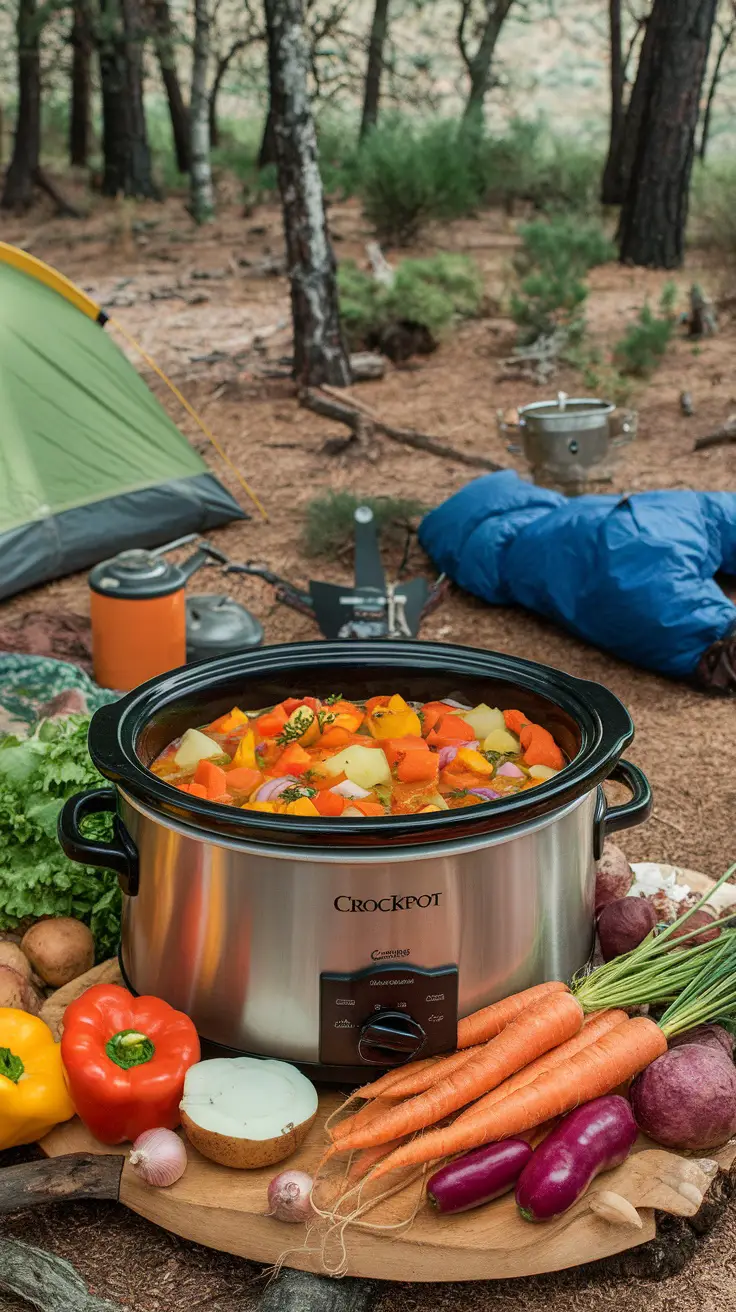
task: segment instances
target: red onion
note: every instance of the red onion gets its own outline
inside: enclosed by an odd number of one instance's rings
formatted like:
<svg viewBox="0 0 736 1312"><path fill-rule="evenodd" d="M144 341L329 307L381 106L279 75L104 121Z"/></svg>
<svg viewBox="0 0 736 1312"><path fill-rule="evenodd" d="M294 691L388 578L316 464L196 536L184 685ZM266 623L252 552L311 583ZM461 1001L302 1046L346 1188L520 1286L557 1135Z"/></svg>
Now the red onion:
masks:
<svg viewBox="0 0 736 1312"><path fill-rule="evenodd" d="M466 749L477 750L479 747L479 740L473 740L453 746L441 748L439 752L439 768L443 769L454 760L461 747Z"/></svg>
<svg viewBox="0 0 736 1312"><path fill-rule="evenodd" d="M467 790L470 794L476 795L486 800L493 800L498 798L502 795L491 788L485 787L480 787Z"/></svg>
<svg viewBox="0 0 736 1312"><path fill-rule="evenodd" d="M282 792L298 783L294 777L289 776L285 776L274 779L268 780L258 788L252 800L260 802L269 802L275 800Z"/></svg>
<svg viewBox="0 0 736 1312"><path fill-rule="evenodd" d="M518 766L511 762L506 762L496 771L496 775L500 776L516 778L523 777L523 772Z"/></svg>
<svg viewBox="0 0 736 1312"><path fill-rule="evenodd" d="M270 1181L267 1193L269 1208L268 1215L282 1221L295 1223L306 1222L312 1215L311 1192L313 1184L312 1177L302 1171L288 1169L281 1172Z"/></svg>
<svg viewBox="0 0 736 1312"><path fill-rule="evenodd" d="M330 788L330 792L349 799L363 799L370 796L370 790L367 790L347 779Z"/></svg>

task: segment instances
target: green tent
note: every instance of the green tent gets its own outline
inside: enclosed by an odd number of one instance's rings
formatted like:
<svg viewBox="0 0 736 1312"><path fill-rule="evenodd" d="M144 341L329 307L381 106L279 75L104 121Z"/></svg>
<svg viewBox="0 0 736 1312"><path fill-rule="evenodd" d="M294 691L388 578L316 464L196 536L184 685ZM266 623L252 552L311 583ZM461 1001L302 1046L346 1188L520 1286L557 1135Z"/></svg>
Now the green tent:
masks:
<svg viewBox="0 0 736 1312"><path fill-rule="evenodd" d="M105 315L88 297L61 275L19 249L0 243L0 598L88 566L130 547L153 547L190 532L201 532L246 515L197 455L104 328Z"/></svg>

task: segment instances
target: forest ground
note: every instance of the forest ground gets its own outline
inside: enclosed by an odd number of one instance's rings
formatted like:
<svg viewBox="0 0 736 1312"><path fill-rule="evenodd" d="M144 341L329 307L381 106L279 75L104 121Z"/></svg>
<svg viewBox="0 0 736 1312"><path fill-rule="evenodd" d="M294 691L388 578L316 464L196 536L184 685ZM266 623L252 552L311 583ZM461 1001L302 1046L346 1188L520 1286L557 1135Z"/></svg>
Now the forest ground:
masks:
<svg viewBox="0 0 736 1312"><path fill-rule="evenodd" d="M380 440L377 463L323 453L325 439L346 431L299 407L282 361L290 352L288 287L283 276L267 271L283 254L279 211L272 203L245 214L234 185L215 224L197 232L175 196L162 205L121 206L97 202L85 221L54 220L41 208L4 226L3 239L24 245L84 287L114 315L183 390L269 510L268 525L257 516L210 535L232 558L258 560L301 585L311 577L350 579L350 557L307 560L301 545L306 503L327 488L410 497L435 505L474 476L469 468ZM493 608L456 591L427 622L421 636L514 653L607 684L630 708L638 735L628 755L646 770L655 792L654 813L649 823L620 837L630 859L670 861L717 876L734 857L733 820L736 810L734 705L628 666L518 609ZM524 381L498 381L513 342L513 326L501 310L513 278L514 223L498 211L429 230L420 247L385 254L391 259L448 250L470 253L483 271L487 296L484 316L462 325L436 353L354 389L356 396L391 423L433 434L451 445L524 470L497 430L496 413L563 390L584 395L579 377L565 369L542 389ZM677 279L683 309L691 282L699 280L721 305L719 334L694 346L680 333L651 381L633 399L640 416L638 438L621 452L612 491L689 487L719 491L736 488L736 446L693 453L694 438L719 427L736 408L733 355L736 338L736 279L714 255L693 251ZM5 1221L4 1231L70 1259L97 1292L136 1312L250 1309L262 1289L248 1264L179 1240L110 1203L51 1208ZM498 1285L386 1286L376 1312L516 1312L562 1312L566 1309L711 1312L726 1303L736 1277L736 1218L732 1212L703 1243L684 1273L658 1285L610 1277L602 1267ZM611 345L649 297L655 302L668 276L609 264L592 271L587 315L592 339ZM268 644L318 636L308 620L274 603L271 589L254 579L225 586L210 573L198 576L195 591L230 591L263 620ZM32 608L87 613L85 576L64 579L0 605L0 622ZM363 260L371 234L353 201L329 207L337 258ZM157 378L141 366L153 389L217 474L245 506L240 486ZM432 571L415 545L408 572ZM695 413L688 419L680 411L680 392L691 392ZM0 1296L0 1309L22 1306Z"/></svg>

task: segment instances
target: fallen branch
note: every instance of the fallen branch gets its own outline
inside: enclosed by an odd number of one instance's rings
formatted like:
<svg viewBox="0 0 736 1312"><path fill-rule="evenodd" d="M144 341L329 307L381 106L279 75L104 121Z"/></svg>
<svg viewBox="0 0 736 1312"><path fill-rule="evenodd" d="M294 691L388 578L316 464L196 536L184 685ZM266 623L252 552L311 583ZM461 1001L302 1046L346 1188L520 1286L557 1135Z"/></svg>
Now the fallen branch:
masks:
<svg viewBox="0 0 736 1312"><path fill-rule="evenodd" d="M15 1294L43 1312L123 1312L121 1306L100 1298L90 1292L81 1277L70 1263L46 1251L16 1240L0 1238L0 1289Z"/></svg>
<svg viewBox="0 0 736 1312"><path fill-rule="evenodd" d="M0 1173L0 1216L55 1202L86 1198L117 1200L119 1196L120 1179L125 1158L122 1154L77 1153L4 1168Z"/></svg>
<svg viewBox="0 0 736 1312"><path fill-rule="evenodd" d="M717 446L736 443L736 414L733 414L722 427L707 435L702 436L695 441L693 449L697 451Z"/></svg>
<svg viewBox="0 0 736 1312"><path fill-rule="evenodd" d="M70 204L42 168L37 167L34 172L34 181L39 188L50 197L57 207L59 216L79 219L83 217L80 211Z"/></svg>
<svg viewBox="0 0 736 1312"><path fill-rule="evenodd" d="M484 457L459 451L440 442L434 437L409 429L398 428L384 422L365 404L352 398L349 404L331 388L325 385L322 389L304 389L300 394L300 402L304 407L321 416L345 424L365 451L369 443L370 429L399 444L473 467L493 471L499 470L503 467ZM343 450L348 444L349 440L341 445Z"/></svg>

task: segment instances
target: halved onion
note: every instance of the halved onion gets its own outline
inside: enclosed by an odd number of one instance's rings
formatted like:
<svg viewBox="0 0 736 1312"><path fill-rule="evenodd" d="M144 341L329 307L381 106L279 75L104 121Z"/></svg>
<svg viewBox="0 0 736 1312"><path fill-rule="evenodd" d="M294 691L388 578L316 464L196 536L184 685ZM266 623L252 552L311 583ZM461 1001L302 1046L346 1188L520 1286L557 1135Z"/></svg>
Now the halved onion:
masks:
<svg viewBox="0 0 736 1312"><path fill-rule="evenodd" d="M246 1057L214 1059L198 1063L187 1070L180 1109L182 1125L189 1140L202 1155L222 1165L240 1169L254 1169L274 1164L290 1156L304 1140L316 1116L318 1105L317 1090L294 1066L284 1062Z"/></svg>
<svg viewBox="0 0 736 1312"><path fill-rule="evenodd" d="M345 779L338 784L330 788L329 791L344 798L359 800L370 796L370 790L363 788L349 779Z"/></svg>
<svg viewBox="0 0 736 1312"><path fill-rule="evenodd" d="M524 772L516 765L512 762L506 762L498 768L496 772L497 776L501 777L520 778L524 777Z"/></svg>

